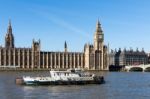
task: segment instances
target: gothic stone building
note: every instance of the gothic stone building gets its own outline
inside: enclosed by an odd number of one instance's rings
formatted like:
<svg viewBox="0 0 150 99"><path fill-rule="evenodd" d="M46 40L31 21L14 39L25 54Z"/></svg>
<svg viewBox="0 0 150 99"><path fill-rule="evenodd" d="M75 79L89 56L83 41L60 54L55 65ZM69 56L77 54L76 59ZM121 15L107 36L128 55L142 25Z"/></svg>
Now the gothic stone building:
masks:
<svg viewBox="0 0 150 99"><path fill-rule="evenodd" d="M108 69L107 62L107 48L108 47L104 46L104 36L103 32L101 28L100 22L98 21L96 26L96 30L94 36L94 43L93 45L87 44L85 44L84 48L84 52L71 52L67 51L67 44L65 41L64 50L65 48L64 52L49 52L41 51L40 46L41 45L40 40L38 41L33 40L31 48L19 48L15 47L14 38L12 31L11 21L9 24L5 38L5 47L0 46L0 67L3 68L7 67L11 68L12 67L16 67L22 69L59 69L78 68L82 68L90 70L106 70Z"/></svg>
<svg viewBox="0 0 150 99"><path fill-rule="evenodd" d="M138 48L135 52L133 49L128 50L124 49L124 50L119 49L118 51L115 50L114 52L112 49L109 55L110 59L109 57L109 64L115 66L124 66L133 65L148 64L148 56L146 52L145 52L143 48L142 51L139 51Z"/></svg>

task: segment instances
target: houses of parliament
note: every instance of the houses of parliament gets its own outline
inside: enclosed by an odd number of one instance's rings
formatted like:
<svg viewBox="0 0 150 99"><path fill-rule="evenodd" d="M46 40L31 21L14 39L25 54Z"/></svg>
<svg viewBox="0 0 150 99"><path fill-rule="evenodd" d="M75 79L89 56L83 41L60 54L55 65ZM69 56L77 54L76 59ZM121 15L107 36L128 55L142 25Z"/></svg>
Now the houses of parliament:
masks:
<svg viewBox="0 0 150 99"><path fill-rule="evenodd" d="M99 21L97 21L96 28L96 30L94 34L94 40L93 44L88 44L88 43L84 45L84 51L82 52L69 52L67 49L67 44L65 41L64 47L64 51L62 52L55 52L45 51L41 51L41 45L40 40L36 41L34 40L33 39L31 48L19 48L15 46L15 40L13 34L11 23L9 20L9 26L8 24L7 32L5 38L5 46L0 46L0 68L8 68L15 67L21 69L25 69L29 70L36 69L60 69L77 68L81 68L89 70L106 70L108 69L107 60L108 53L107 52L108 47L104 45L104 35L102 30L101 25Z"/></svg>

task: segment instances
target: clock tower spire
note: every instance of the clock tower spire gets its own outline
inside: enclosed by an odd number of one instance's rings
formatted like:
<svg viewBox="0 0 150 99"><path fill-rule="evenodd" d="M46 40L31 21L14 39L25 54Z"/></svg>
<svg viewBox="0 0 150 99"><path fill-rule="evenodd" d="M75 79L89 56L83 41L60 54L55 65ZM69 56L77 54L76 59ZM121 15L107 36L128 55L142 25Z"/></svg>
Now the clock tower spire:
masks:
<svg viewBox="0 0 150 99"><path fill-rule="evenodd" d="M94 36L94 49L97 50L102 50L103 46L104 36L101 26L100 22L99 21L98 19L96 26L96 30Z"/></svg>

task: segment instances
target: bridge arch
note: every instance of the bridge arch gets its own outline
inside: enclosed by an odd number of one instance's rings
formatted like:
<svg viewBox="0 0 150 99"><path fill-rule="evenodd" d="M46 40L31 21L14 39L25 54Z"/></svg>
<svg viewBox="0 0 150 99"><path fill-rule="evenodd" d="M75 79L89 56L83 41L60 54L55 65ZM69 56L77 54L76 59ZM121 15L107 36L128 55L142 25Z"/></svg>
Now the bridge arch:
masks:
<svg viewBox="0 0 150 99"><path fill-rule="evenodd" d="M149 72L150 72L150 67L146 67L144 70L144 71Z"/></svg>
<svg viewBox="0 0 150 99"><path fill-rule="evenodd" d="M128 70L131 71L141 71L141 73L144 69L141 67L132 67Z"/></svg>

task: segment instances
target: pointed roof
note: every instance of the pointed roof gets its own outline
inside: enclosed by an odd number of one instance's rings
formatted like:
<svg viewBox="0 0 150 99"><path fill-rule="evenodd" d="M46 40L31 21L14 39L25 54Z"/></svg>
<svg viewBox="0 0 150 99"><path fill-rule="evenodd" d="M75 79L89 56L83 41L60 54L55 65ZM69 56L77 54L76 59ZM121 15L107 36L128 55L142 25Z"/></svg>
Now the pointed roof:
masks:
<svg viewBox="0 0 150 99"><path fill-rule="evenodd" d="M65 42L64 47L67 48L67 44L65 40Z"/></svg>
<svg viewBox="0 0 150 99"><path fill-rule="evenodd" d="M7 31L8 34L12 34L12 30L11 21L9 18L9 23Z"/></svg>
<svg viewBox="0 0 150 99"><path fill-rule="evenodd" d="M101 26L99 19L98 20L96 26L96 33L102 33L103 32Z"/></svg>
<svg viewBox="0 0 150 99"><path fill-rule="evenodd" d="M9 18L9 25L11 28L11 20Z"/></svg>

